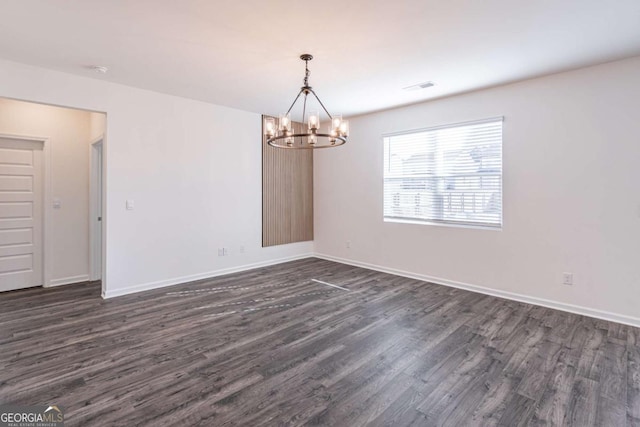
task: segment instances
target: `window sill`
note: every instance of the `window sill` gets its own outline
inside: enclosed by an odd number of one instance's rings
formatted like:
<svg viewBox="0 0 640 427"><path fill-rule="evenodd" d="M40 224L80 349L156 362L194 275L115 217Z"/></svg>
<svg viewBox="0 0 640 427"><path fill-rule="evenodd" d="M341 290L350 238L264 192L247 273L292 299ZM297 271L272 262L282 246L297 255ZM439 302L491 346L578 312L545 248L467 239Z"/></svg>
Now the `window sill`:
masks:
<svg viewBox="0 0 640 427"><path fill-rule="evenodd" d="M502 226L496 227L490 226L463 224L443 223L439 222L425 221L404 219L394 218L388 218L384 217L384 222L397 223L409 224L420 225L435 226L451 228L477 229L481 230L494 231L502 231Z"/></svg>

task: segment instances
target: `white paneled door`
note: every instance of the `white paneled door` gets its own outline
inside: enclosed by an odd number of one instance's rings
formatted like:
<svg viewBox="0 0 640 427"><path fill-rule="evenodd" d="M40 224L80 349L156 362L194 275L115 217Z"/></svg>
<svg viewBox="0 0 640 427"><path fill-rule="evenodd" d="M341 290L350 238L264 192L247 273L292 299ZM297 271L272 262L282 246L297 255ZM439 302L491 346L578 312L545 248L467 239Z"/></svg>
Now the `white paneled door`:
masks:
<svg viewBox="0 0 640 427"><path fill-rule="evenodd" d="M43 142L0 137L0 291L5 291L43 285L43 277Z"/></svg>

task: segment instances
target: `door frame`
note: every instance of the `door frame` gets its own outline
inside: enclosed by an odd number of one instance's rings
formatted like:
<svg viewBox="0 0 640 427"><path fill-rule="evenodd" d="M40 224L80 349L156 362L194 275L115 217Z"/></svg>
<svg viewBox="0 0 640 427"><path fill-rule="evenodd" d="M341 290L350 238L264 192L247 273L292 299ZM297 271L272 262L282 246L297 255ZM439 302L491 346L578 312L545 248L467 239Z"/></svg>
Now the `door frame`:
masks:
<svg viewBox="0 0 640 427"><path fill-rule="evenodd" d="M32 136L0 133L0 137L5 138L33 142L39 142L43 144L43 168L42 172L43 186L42 204L43 208L42 241L42 255L43 287L49 287L51 280L51 239L50 232L51 214L50 207L52 203L51 194L51 152L50 137Z"/></svg>
<svg viewBox="0 0 640 427"><path fill-rule="evenodd" d="M90 263L89 270L90 280L101 280L104 276L103 272L104 268L103 244L104 240L104 213L105 209L104 200L104 135L102 135L91 141L90 148L89 158L90 172L90 202L89 213L90 217L89 226L90 230L89 234L90 242L89 247L90 251L89 256ZM101 227L98 227L98 221L96 221L98 213L98 194L101 194L102 215L101 216ZM98 169L98 160L101 164ZM97 192L100 186L101 191ZM100 170L100 176L97 175Z"/></svg>

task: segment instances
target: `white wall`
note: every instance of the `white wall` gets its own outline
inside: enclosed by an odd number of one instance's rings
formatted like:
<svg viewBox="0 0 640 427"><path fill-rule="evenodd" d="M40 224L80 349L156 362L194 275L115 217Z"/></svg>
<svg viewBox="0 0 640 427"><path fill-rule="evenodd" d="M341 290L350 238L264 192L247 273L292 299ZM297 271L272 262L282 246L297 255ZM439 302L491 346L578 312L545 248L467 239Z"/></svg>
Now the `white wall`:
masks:
<svg viewBox="0 0 640 427"><path fill-rule="evenodd" d="M107 138L104 148L106 167L105 263L106 295L111 296L205 277L239 268L309 254L314 249L311 242L261 249L261 115L209 104L6 61L0 61L0 96L107 112ZM223 246L230 248L231 255L218 258L216 249ZM127 198L135 201L135 209L127 212L124 205ZM245 254L238 253L241 245L245 246Z"/></svg>
<svg viewBox="0 0 640 427"><path fill-rule="evenodd" d="M336 150L320 150L315 157L315 252L418 274L640 318L640 227L639 164L640 58L626 60L352 119L350 143ZM0 96L106 112L108 138L105 145L106 173L106 291L108 296L194 279L238 268L307 254L313 250L312 242L261 249L260 115L5 61L0 61ZM504 114L504 228L503 232L387 223L382 222L382 133L490 117ZM562 271L574 272L576 283L572 288L560 284ZM217 247L229 246L232 255L218 258ZM125 211L125 199L135 199L134 211ZM245 245L246 253L240 255L238 246ZM352 249L346 249L345 240L351 240Z"/></svg>
<svg viewBox="0 0 640 427"><path fill-rule="evenodd" d="M359 117L351 119L351 140L342 148L318 152L315 158L315 252L362 264L366 263L452 284L481 286L510 297L532 297L551 301L530 300L558 307L640 324L640 57L592 67ZM496 231L383 222L382 134L398 131L485 118L504 115L504 230ZM562 272L573 272L575 283L572 287L561 284ZM346 249L346 240L351 240L351 249Z"/></svg>
<svg viewBox="0 0 640 427"><path fill-rule="evenodd" d="M47 246L49 260L48 285L66 284L88 280L89 262L88 234L89 162L89 149L87 144L90 127L89 113L84 111L61 108L0 98L0 133L21 136L28 136L48 138L50 146L51 168L49 175L51 192L50 196L61 201L61 209L53 209L51 203L45 203L44 207L50 219L50 242Z"/></svg>
<svg viewBox="0 0 640 427"><path fill-rule="evenodd" d="M106 129L106 115L103 113L90 112L89 121L90 119L89 128L89 142L92 143L96 141L100 137L104 136Z"/></svg>

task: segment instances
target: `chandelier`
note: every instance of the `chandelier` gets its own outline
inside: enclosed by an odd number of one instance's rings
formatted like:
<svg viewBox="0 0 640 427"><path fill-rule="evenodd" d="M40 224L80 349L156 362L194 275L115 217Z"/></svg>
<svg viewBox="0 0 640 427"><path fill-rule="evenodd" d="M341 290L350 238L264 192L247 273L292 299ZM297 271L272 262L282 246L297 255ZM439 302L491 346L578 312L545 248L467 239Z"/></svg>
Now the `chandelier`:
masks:
<svg viewBox="0 0 640 427"><path fill-rule="evenodd" d="M279 115L278 122L272 117L265 118L264 125L264 134L269 145L278 148L301 149L310 149L334 147L342 145L346 142L349 131L348 121L342 119L341 115L331 115L325 107L308 82L310 73L307 63L314 58L309 54L303 54L299 58L305 62L305 75L303 85L286 113ZM321 123L319 111L307 111L307 99L309 94L313 95L328 117L327 133L323 133L320 129ZM302 105L302 117L303 129L298 132L294 130L293 123L291 119L291 111L302 95L304 95ZM308 131L304 131L306 119Z"/></svg>

